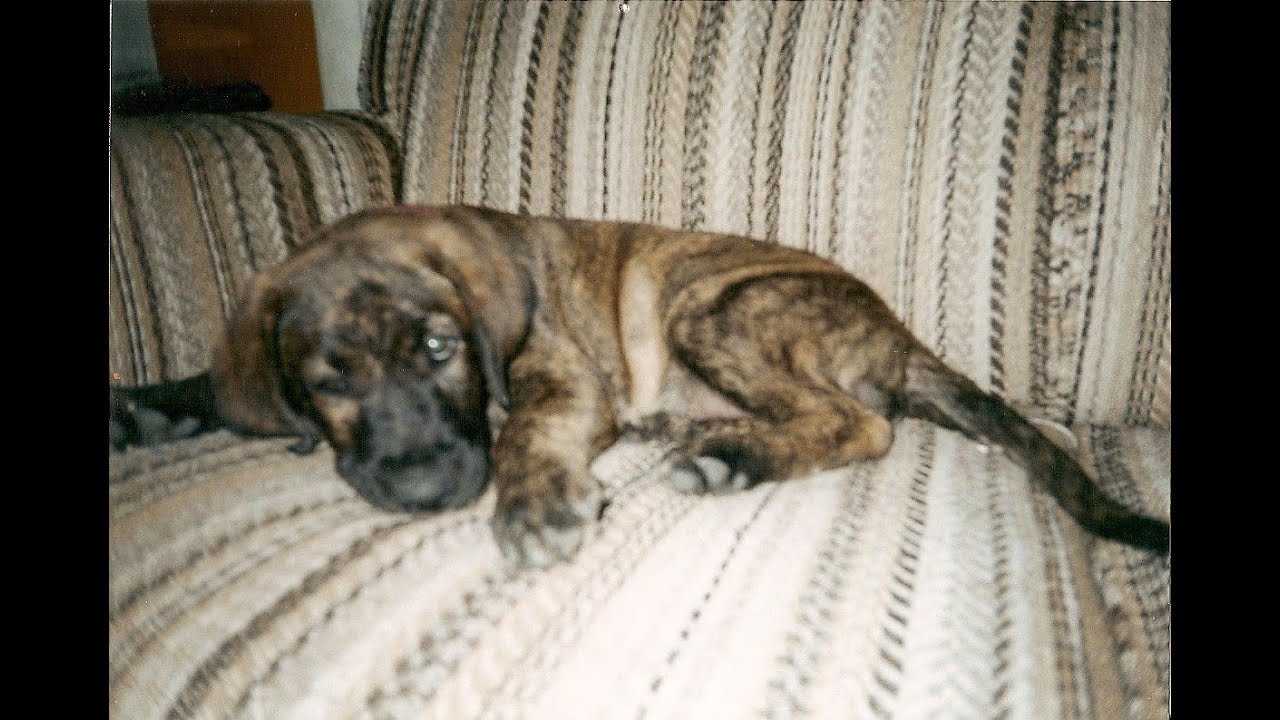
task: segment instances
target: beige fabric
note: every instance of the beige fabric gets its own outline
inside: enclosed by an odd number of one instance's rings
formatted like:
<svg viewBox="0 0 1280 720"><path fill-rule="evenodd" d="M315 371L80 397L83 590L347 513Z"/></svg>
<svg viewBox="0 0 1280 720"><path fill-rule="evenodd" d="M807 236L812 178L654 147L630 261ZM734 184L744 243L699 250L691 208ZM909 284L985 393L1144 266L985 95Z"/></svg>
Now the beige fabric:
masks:
<svg viewBox="0 0 1280 720"><path fill-rule="evenodd" d="M274 113L252 113L233 115L190 115L116 119L112 126L111 175L112 210L109 247L109 364L116 383L129 385L180 379L208 367L210 343L250 279L258 272L282 259L290 248L302 242L313 229L366 206L394 204L399 183L399 150L392 136L373 119L358 113L297 116Z"/></svg>
<svg viewBox="0 0 1280 720"><path fill-rule="evenodd" d="M657 446L620 445L596 462L612 505L576 561L544 572L508 572L488 531L491 495L473 507L427 519L372 510L334 475L328 450L300 459L286 452L282 441L243 442L221 433L151 451L113 456L111 495L111 702L114 717L373 718L599 718L893 717L1149 718L1167 715L1169 684L1168 563L1105 541L1091 541L1046 499L1032 492L1015 465L951 433L909 420L890 454L881 461L722 497L685 497L663 486ZM1082 426L1079 439L1091 464L1104 472L1109 491L1128 502L1163 515L1168 499L1168 433Z"/></svg>
<svg viewBox="0 0 1280 720"><path fill-rule="evenodd" d="M736 232L811 249L835 259L870 282L936 351L985 387L1057 420L1169 424L1169 193L1170 91L1168 3L672 3L641 0L620 15L616 3L374 3L363 91L371 108L402 136L406 151L404 198L416 202L465 202L524 212L659 222L671 226Z"/></svg>

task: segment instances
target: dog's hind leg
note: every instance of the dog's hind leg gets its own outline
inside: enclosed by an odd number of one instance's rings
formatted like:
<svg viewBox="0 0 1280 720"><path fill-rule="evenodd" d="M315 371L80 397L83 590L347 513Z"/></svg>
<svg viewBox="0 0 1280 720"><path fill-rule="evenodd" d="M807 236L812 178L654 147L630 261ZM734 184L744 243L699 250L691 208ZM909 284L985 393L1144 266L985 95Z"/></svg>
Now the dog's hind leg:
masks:
<svg viewBox="0 0 1280 720"><path fill-rule="evenodd" d="M866 380L885 373L901 375L902 360L890 356L902 332L898 324L884 324L888 312L870 290L845 275L769 276L732 285L715 297L682 310L668 324L673 355L695 375L750 413L742 418L689 419L658 414L644 419L634 428L640 436L666 436L676 438L678 455L671 480L678 489L691 492L738 489L769 480L779 480L884 455L892 444L892 427L886 415L890 395L856 390L878 386Z"/></svg>

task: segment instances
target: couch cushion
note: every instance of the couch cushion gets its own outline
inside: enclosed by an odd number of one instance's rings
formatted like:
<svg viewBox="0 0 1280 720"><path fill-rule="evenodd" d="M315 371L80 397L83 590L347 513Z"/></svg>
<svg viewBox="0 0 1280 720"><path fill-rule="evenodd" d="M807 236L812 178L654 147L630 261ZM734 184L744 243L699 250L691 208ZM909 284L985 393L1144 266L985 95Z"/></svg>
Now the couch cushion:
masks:
<svg viewBox="0 0 1280 720"><path fill-rule="evenodd" d="M281 260L289 248L305 240L311 229L366 206L395 203L399 181L399 152L389 133L376 121L362 113L333 113L311 116L253 113L229 115L188 115L117 119L112 126L111 171L111 227L109 247L109 361L115 385L178 379L207 369L209 347L241 291L258 271Z"/></svg>
<svg viewBox="0 0 1280 720"><path fill-rule="evenodd" d="M535 213L658 222L669 226L736 232L808 248L833 258L868 281L934 350L985 388L1061 421L1168 425L1170 384L1170 40L1168 3L633 3L624 15L615 3L482 3L400 0L371 4L362 89L366 103L402 136L406 153L404 198L417 202L466 202Z"/></svg>
<svg viewBox="0 0 1280 720"><path fill-rule="evenodd" d="M596 461L612 504L577 560L542 572L505 569L488 530L492 493L471 507L431 518L374 511L336 477L327 448L300 459L286 452L286 441L243 441L221 432L150 450L132 450L111 457L110 680L114 717L411 717L747 717L751 716L1166 717L1169 699L1168 561L1085 535L1002 456L921 422L905 421L892 452L882 460L716 498L683 496L663 486L659 446L618 445ZM1136 507L1167 517L1170 445L1165 431L1081 425L1077 433L1086 465L1102 473L1107 491Z"/></svg>

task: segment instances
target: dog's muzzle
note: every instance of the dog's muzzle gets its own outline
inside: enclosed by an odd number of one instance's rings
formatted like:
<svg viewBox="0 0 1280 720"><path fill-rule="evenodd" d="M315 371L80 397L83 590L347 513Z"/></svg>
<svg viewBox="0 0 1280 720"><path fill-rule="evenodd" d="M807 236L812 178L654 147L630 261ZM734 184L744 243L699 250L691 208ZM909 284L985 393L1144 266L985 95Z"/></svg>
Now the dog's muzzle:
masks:
<svg viewBox="0 0 1280 720"><path fill-rule="evenodd" d="M488 481L489 463L487 447L460 439L451 445L415 450L399 454L360 458L355 450L338 453L336 466L339 473L364 499L380 509L399 512L435 511L459 507L478 497Z"/></svg>

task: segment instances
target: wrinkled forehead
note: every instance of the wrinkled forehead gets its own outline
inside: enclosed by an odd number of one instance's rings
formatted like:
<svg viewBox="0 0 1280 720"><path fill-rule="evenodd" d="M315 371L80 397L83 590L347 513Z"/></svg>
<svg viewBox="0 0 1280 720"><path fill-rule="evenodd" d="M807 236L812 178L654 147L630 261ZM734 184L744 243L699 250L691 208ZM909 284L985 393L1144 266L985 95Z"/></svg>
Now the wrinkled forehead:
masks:
<svg viewBox="0 0 1280 720"><path fill-rule="evenodd" d="M321 263L324 258L346 258L371 263L387 263L409 267L431 268L450 248L464 251L475 243L475 228L463 222L446 217L430 208L419 208L415 206L397 206L357 212L319 229L306 240L277 268L285 272L299 271L302 267Z"/></svg>
<svg viewBox="0 0 1280 720"><path fill-rule="evenodd" d="M468 313L458 291L447 278L430 267L398 243L380 242L334 242L313 248L293 259L287 272L279 274L276 283L287 302L282 322L293 327L303 326L314 331L331 330L356 322L365 323L395 319L405 321L425 319L430 313L444 313L456 319L461 328L469 325Z"/></svg>

